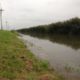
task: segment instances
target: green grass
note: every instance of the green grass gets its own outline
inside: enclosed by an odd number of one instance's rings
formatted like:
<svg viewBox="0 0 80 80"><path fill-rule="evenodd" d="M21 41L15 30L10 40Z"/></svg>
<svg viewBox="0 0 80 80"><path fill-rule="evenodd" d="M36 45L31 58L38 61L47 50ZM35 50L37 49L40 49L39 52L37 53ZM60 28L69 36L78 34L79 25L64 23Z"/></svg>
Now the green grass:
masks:
<svg viewBox="0 0 80 80"><path fill-rule="evenodd" d="M0 80L61 80L63 79L59 76L51 69L50 68L47 61L43 61L39 60L28 50L27 49L27 48L22 41L18 38L16 33L7 31L0 31Z"/></svg>

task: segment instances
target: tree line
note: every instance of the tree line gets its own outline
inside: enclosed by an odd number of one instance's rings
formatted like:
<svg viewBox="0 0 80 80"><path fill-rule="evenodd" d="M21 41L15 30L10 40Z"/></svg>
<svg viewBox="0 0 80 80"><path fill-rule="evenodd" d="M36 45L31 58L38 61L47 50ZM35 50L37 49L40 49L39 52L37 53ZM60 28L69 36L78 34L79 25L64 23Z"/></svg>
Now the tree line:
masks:
<svg viewBox="0 0 80 80"><path fill-rule="evenodd" d="M24 33L28 33L32 34L30 33L39 34L49 34L53 35L54 34L60 34L73 35L80 35L80 18L76 17L77 18L74 18L61 22L52 23L48 25L41 25L34 27L23 29L18 30L19 32Z"/></svg>

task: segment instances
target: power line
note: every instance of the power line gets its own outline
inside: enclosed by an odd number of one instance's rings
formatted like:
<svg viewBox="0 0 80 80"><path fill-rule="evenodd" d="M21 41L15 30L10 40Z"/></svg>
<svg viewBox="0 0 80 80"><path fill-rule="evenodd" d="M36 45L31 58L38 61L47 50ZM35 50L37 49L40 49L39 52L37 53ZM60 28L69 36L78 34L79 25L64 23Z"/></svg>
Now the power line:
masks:
<svg viewBox="0 0 80 80"><path fill-rule="evenodd" d="M0 12L0 16L1 20L0 18L1 26L1 31L3 28L2 19L2 15L3 9L1 7Z"/></svg>

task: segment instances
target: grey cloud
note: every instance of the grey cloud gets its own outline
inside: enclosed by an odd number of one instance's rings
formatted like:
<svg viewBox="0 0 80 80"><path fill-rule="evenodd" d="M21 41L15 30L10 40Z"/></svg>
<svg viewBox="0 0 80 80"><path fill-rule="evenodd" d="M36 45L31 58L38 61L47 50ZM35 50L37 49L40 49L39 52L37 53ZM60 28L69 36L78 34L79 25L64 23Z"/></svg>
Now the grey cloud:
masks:
<svg viewBox="0 0 80 80"><path fill-rule="evenodd" d="M32 13L36 11L35 10L30 8L22 8L24 9L19 9L19 11L26 12Z"/></svg>
<svg viewBox="0 0 80 80"><path fill-rule="evenodd" d="M7 19L9 23L9 26L10 24L12 29L13 27L14 26L16 27L14 28L19 28L36 25L44 24L48 23L47 24L51 22L51 23L57 21L63 20L73 17L80 17L80 0L0 0L2 1L2 5L5 11L3 13L3 18L4 28L5 26L5 19Z"/></svg>

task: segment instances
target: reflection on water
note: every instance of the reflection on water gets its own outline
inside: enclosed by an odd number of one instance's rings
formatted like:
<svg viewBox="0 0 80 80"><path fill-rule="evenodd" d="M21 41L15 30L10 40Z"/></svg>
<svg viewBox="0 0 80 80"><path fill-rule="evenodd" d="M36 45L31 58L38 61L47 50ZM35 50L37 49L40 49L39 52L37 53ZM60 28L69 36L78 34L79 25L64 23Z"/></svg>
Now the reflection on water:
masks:
<svg viewBox="0 0 80 80"><path fill-rule="evenodd" d="M42 39L46 39L52 41L54 43L55 42L61 44L65 44L63 45L69 46L75 49L79 49L80 47L80 36L74 36L70 35L72 36L65 35L67 36L63 35L56 35L42 34L29 34L30 36Z"/></svg>
<svg viewBox="0 0 80 80"><path fill-rule="evenodd" d="M48 60L50 64L56 71L60 72L60 74L64 74L64 75L66 78L66 80L80 80L80 38L78 37L70 36L66 36L62 35L64 36L56 35L51 36L49 35L42 35L40 34L36 35L37 34L29 36L27 35L22 35L22 37L28 47L37 57ZM32 36L34 37L31 37Z"/></svg>

